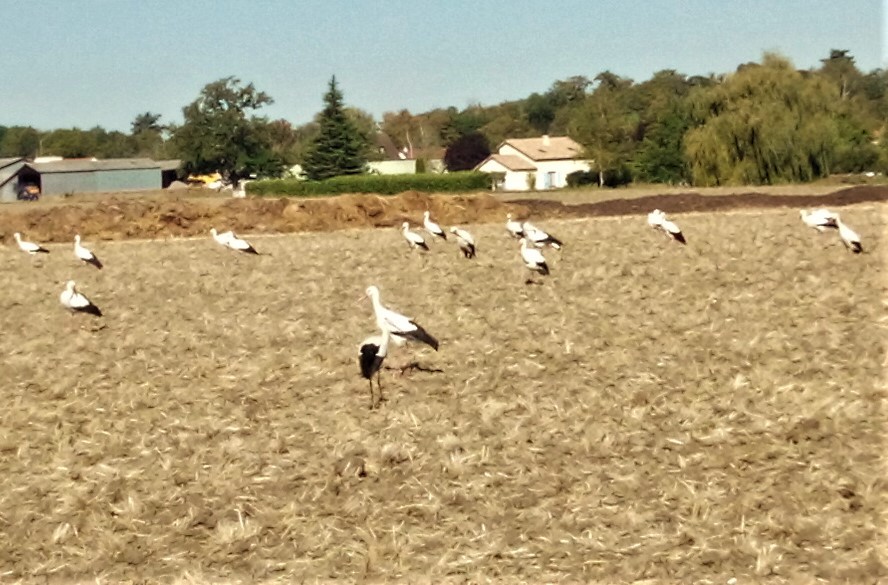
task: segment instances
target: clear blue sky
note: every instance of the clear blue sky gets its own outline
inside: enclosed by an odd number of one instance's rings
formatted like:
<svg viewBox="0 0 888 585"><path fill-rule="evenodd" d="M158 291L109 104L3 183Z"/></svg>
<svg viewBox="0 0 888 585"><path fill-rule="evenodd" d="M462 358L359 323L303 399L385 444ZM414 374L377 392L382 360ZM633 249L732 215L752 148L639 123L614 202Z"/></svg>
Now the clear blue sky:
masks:
<svg viewBox="0 0 888 585"><path fill-rule="evenodd" d="M41 129L100 126L128 132L135 115L147 111L162 114L162 122L181 122L181 108L195 99L205 84L232 75L271 95L276 102L261 113L299 125L313 119L331 74L337 75L347 103L381 118L383 112L406 108L416 113L439 107L495 104L546 90L554 81L576 75L592 77L605 69L641 82L656 71L670 67L688 75L731 72L741 63L760 60L763 51L777 51L789 57L799 69L816 67L832 48L849 50L863 72L888 66L886 0L488 0L484 1L366 0L39 0L7 4L0 63L0 125L31 125Z"/></svg>

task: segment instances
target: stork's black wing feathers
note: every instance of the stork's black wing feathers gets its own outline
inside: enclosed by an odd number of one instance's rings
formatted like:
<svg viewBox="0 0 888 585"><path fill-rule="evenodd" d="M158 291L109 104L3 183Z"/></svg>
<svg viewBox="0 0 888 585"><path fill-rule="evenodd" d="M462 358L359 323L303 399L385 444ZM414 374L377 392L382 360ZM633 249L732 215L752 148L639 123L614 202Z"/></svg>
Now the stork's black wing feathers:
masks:
<svg viewBox="0 0 888 585"><path fill-rule="evenodd" d="M428 333L424 328L412 321L411 324L415 326L417 329L407 332L398 332L393 334L400 336L401 337L424 343L428 345L438 352L439 344L438 340Z"/></svg>
<svg viewBox="0 0 888 585"><path fill-rule="evenodd" d="M103 315L100 309L94 304L91 303L83 307L79 307L75 309L76 311L90 314L99 317Z"/></svg>

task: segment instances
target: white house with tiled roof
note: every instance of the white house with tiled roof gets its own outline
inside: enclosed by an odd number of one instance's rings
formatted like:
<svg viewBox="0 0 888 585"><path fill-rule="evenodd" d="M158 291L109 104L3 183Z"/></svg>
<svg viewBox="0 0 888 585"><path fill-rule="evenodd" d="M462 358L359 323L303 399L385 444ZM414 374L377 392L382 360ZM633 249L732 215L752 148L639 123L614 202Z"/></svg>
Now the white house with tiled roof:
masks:
<svg viewBox="0 0 888 585"><path fill-rule="evenodd" d="M543 190L563 187L567 185L567 176L573 172L590 170L590 161L583 157L583 147L568 137L552 137L546 135L536 138L508 139L499 145L496 152L477 165L474 170L491 173L501 173L505 176L497 188L512 191Z"/></svg>

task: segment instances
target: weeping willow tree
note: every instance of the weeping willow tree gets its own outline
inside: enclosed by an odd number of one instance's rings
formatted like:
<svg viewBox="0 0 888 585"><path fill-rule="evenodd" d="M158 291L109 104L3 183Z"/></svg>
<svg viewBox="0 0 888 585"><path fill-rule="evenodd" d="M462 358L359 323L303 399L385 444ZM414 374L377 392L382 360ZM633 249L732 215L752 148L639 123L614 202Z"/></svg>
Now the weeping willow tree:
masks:
<svg viewBox="0 0 888 585"><path fill-rule="evenodd" d="M765 54L761 64L747 64L715 86L695 90L689 97L694 126L685 137L685 149L694 183L699 185L768 184L809 181L830 174L840 139L838 121L842 113L839 92L821 77L797 71L788 59L774 54Z"/></svg>

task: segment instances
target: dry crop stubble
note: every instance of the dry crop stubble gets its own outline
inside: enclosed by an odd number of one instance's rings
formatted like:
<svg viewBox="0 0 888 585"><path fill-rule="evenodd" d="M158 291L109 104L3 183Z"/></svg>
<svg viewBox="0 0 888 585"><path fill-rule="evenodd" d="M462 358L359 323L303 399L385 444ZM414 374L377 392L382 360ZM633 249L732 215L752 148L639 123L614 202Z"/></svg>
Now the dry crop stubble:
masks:
<svg viewBox="0 0 888 585"><path fill-rule="evenodd" d="M568 243L563 252L545 250L553 271L541 286L527 286L517 246L500 225L467 226L478 238L478 261L462 260L455 243L434 241L426 256L408 250L395 228L250 239L263 256L240 256L205 240L93 244L107 268L79 267L66 245L38 261L7 249L1 255L4 376L0 434L0 574L27 579L42 576L172 579L197 574L212 579L515 579L625 582L636 579L712 580L781 578L878 579L885 493L882 466L884 323L884 206L846 208L842 217L863 235L868 254L848 255L834 233L820 235L802 226L795 211L676 216L690 243L685 248L648 229L642 217L550 222L544 225ZM441 352L415 346L392 349L388 366L414 361L437 372L383 370L383 407L368 411L366 382L357 374L357 345L375 329L369 300L354 303L370 283L380 287L384 304L413 317L441 340ZM56 297L69 277L108 315L100 320L64 314Z"/></svg>

